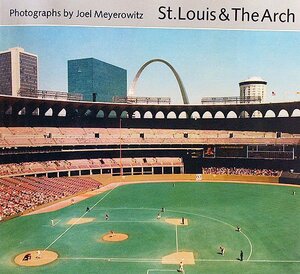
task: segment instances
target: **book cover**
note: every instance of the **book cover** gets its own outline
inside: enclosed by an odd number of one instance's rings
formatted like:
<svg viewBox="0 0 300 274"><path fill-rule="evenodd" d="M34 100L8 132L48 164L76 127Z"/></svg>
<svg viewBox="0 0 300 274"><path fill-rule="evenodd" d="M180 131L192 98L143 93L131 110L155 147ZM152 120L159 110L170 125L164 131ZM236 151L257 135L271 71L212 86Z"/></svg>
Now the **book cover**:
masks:
<svg viewBox="0 0 300 274"><path fill-rule="evenodd" d="M0 233L3 239L0 243L0 273L69 273L73 272L118 274L199 273L300 273L299 238L300 132L300 85L299 81L300 67L300 4L295 1L243 1L237 0L215 1L150 1L136 2L125 0L98 1L0 0Z"/></svg>

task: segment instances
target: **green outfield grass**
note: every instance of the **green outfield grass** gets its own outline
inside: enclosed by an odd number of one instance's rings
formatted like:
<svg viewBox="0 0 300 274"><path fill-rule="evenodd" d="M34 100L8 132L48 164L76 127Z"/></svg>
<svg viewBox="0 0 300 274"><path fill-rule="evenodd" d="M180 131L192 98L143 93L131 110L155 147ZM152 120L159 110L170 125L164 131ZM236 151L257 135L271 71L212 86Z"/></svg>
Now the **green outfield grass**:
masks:
<svg viewBox="0 0 300 274"><path fill-rule="evenodd" d="M195 265L185 265L185 274L206 273L300 273L300 192L292 196L293 187L265 185L217 183L176 183L174 188L173 183L146 183L120 186L115 189L55 212L19 217L0 224L0 273L92 273L115 274L157 274L176 273L177 265L169 265L161 264L161 258L178 250L193 252L196 261ZM59 259L48 265L36 267L22 267L14 264L13 259L17 254L31 250L42 250L47 249L59 253ZM111 243L100 241L101 236L111 230L128 234L129 238L122 242ZM177 226L165 223L165 218L182 218L188 219L189 226ZM94 222L71 226L66 223L72 218L79 218L84 214L83 218L95 218ZM162 207L166 208L166 212L162 213L162 219L157 220L157 214ZM219 254L219 246L224 246L226 250L224 257ZM244 253L244 262L238 260L241 248ZM109 212L110 219L105 222L104 215ZM241 233L234 230L238 224L242 229ZM56 225L51 227L51 219L55 220ZM85 214L87 206L92 209Z"/></svg>

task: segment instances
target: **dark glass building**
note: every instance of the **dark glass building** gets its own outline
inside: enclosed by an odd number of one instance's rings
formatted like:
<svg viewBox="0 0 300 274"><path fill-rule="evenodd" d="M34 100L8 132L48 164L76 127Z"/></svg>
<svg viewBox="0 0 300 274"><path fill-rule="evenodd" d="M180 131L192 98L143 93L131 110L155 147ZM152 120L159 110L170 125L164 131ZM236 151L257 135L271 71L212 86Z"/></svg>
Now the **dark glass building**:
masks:
<svg viewBox="0 0 300 274"><path fill-rule="evenodd" d="M83 59L69 60L68 63L68 92L77 92L83 94L83 100L90 101L108 102L112 102L113 97L116 96L124 97L127 96L127 71L124 69L96 59L94 58L87 58Z"/></svg>
<svg viewBox="0 0 300 274"><path fill-rule="evenodd" d="M16 47L4 52L0 52L0 94L15 96L19 96L22 91L33 90L38 90L38 77L37 73L38 67L38 59L36 55L29 53L25 52L23 48Z"/></svg>
<svg viewBox="0 0 300 274"><path fill-rule="evenodd" d="M0 94L7 95L12 95L12 74L11 57L11 53L9 52L3 52L5 53L0 53Z"/></svg>

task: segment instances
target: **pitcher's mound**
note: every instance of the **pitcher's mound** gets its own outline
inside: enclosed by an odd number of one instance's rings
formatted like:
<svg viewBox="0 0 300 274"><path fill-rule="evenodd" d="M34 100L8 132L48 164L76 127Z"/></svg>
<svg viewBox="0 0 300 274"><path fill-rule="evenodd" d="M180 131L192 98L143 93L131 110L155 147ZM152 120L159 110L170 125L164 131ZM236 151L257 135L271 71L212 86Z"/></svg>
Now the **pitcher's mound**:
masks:
<svg viewBox="0 0 300 274"><path fill-rule="evenodd" d="M181 262L182 262L186 265L194 265L195 263L194 256L193 252L177 252L163 257L162 260L162 264L178 264Z"/></svg>
<svg viewBox="0 0 300 274"><path fill-rule="evenodd" d="M168 218L164 220L166 221L165 222L170 224L183 226L187 226L188 224L188 219L184 219L184 223L182 223L182 219L181 218L177 219L179 218L174 219L176 218L171 219L173 218Z"/></svg>
<svg viewBox="0 0 300 274"><path fill-rule="evenodd" d="M128 239L128 235L127 234L119 233L114 233L116 232L112 233L111 232L106 234L102 237L103 242L104 241L111 242L118 242L123 241Z"/></svg>
<svg viewBox="0 0 300 274"><path fill-rule="evenodd" d="M15 257L14 261L17 265L24 266L39 266L48 264L54 261L58 258L58 254L56 252L45 250L47 251L43 251L33 250L32 251L28 251L20 254Z"/></svg>
<svg viewBox="0 0 300 274"><path fill-rule="evenodd" d="M96 219L94 218L74 218L70 219L67 223L68 225L79 224L83 224L92 222Z"/></svg>

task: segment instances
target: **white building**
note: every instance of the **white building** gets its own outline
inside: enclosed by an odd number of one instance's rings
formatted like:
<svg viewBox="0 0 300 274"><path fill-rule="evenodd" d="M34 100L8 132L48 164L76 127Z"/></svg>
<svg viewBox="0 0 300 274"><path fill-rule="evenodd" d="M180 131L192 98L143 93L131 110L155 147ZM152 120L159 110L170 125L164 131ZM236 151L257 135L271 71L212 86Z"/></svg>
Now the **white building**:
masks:
<svg viewBox="0 0 300 274"><path fill-rule="evenodd" d="M260 98L262 102L263 102L266 96L266 92L267 82L260 77L250 77L250 78L246 80L239 83L240 89L240 95L241 99L245 100L245 102L246 102L248 98L249 100L255 98ZM252 117L262 117L262 116L260 112L255 112ZM248 117L246 113L244 117Z"/></svg>

